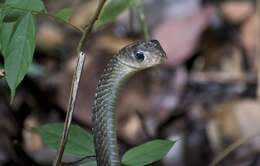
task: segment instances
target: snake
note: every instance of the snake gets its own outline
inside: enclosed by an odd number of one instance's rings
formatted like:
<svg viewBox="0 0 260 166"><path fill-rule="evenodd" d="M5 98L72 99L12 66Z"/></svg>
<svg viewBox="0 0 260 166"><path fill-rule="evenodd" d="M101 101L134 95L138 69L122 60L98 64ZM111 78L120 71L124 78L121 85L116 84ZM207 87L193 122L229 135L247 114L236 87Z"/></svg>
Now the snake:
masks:
<svg viewBox="0 0 260 166"><path fill-rule="evenodd" d="M131 76L138 72L142 70L162 64L166 61L166 54L160 44L157 40L150 40L148 41L137 41L126 46L119 50L118 53L113 56L102 73L97 86L92 109L93 133L95 149L96 156L97 166L120 166L119 152L117 143L116 124L116 104L122 87Z"/></svg>

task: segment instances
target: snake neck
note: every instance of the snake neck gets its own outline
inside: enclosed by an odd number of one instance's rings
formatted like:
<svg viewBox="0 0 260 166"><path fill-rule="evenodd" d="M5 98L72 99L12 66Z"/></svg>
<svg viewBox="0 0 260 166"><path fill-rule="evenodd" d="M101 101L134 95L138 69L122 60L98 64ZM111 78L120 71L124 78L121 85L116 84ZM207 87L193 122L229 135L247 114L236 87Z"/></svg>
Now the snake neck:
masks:
<svg viewBox="0 0 260 166"><path fill-rule="evenodd" d="M93 108L93 131L97 162L97 166L119 166L120 162L117 143L116 124L115 108L117 99L118 99L120 89L129 76L135 73L133 69L124 64L115 56L111 60L102 74L97 87Z"/></svg>

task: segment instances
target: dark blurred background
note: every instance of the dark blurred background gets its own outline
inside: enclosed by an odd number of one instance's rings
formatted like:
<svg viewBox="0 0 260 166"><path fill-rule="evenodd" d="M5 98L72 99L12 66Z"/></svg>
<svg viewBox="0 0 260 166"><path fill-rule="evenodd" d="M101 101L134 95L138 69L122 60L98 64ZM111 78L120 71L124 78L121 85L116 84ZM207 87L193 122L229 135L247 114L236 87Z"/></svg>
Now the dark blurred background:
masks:
<svg viewBox="0 0 260 166"><path fill-rule="evenodd" d="M144 5L146 18L152 37L160 41L168 56L167 64L144 71L133 77L126 85L122 93L118 107L118 134L121 153L134 146L156 138L164 138L178 141L163 161L153 164L155 166L204 166L213 164L221 159L218 165L237 166L260 166L260 102L257 86L260 78L256 76L260 68L260 59L256 41L259 33L257 29L257 22L260 18L256 11L256 1L251 0L243 1L213 0L145 0ZM60 122L64 121L73 71L77 60L75 51L80 35L72 29L41 16L38 21L37 46L34 58L34 62L29 73L18 88L14 103L10 105L8 88L2 81L0 91L0 165L7 166L50 165L55 155L55 151L44 145L40 137L31 128L51 122ZM142 32L136 12L134 8L124 12L116 21L94 32L85 47L88 54L77 100L73 121L91 132L91 107L96 84L103 69L110 58L121 48L131 42L143 38ZM54 11L66 7L73 7L73 13L70 22L76 26L83 26L87 24L94 12L97 4L97 0L44 0L47 10Z"/></svg>

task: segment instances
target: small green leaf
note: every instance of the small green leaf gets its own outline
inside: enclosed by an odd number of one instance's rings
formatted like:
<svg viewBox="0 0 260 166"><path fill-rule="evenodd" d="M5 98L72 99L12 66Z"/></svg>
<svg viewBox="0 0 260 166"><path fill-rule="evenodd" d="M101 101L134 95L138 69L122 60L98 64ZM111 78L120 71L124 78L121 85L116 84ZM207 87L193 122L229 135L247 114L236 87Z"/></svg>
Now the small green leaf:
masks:
<svg viewBox="0 0 260 166"><path fill-rule="evenodd" d="M45 9L43 2L40 0L6 0L5 5L7 5L17 8L28 10L41 11Z"/></svg>
<svg viewBox="0 0 260 166"><path fill-rule="evenodd" d="M114 20L115 20L115 18L125 10L133 5L134 5L137 0L108 0L105 5L102 11L100 16L95 25L95 28L99 27L105 24Z"/></svg>
<svg viewBox="0 0 260 166"><path fill-rule="evenodd" d="M3 9L0 8L0 27L1 29L1 25L4 18Z"/></svg>
<svg viewBox="0 0 260 166"><path fill-rule="evenodd" d="M14 10L10 10L9 12L5 13L5 15L3 21L4 22L8 23L17 21L25 14L27 13L25 13L20 11Z"/></svg>
<svg viewBox="0 0 260 166"><path fill-rule="evenodd" d="M12 36L13 31L15 24L15 22L8 22L6 23L2 23L0 29L0 43L1 49L0 47L1 52L5 58L6 56L6 50Z"/></svg>
<svg viewBox="0 0 260 166"><path fill-rule="evenodd" d="M7 9L0 9L0 51L4 57L5 53L5 51L12 35L14 26L15 25L15 21L5 22L5 18L7 13L8 15Z"/></svg>
<svg viewBox="0 0 260 166"><path fill-rule="evenodd" d="M3 11L4 10L0 9L0 31L1 31L2 23L3 25L4 14L2 13ZM0 54L2 49L1 37L1 33L0 34Z"/></svg>
<svg viewBox="0 0 260 166"><path fill-rule="evenodd" d="M7 0L7 2L3 3L5 4L0 4L0 8L3 10L1 12L4 17L3 22L12 22L16 21L21 17L27 13L29 11L26 9L20 8L19 3L17 6L13 5L9 5Z"/></svg>
<svg viewBox="0 0 260 166"><path fill-rule="evenodd" d="M36 32L35 27L35 23L34 16L30 13L28 13L25 15L17 22L13 31L13 34L4 53L5 53L4 60L4 64L6 72L6 78L8 85L11 90L11 95L13 100L13 98L17 87L24 77L27 72L29 67L32 62L33 55L35 47L35 34Z"/></svg>
<svg viewBox="0 0 260 166"><path fill-rule="evenodd" d="M142 166L153 163L154 162L162 159L169 151L175 143L177 141L161 140L154 140L138 146L131 149L125 153L122 159L122 163L128 166Z"/></svg>
<svg viewBox="0 0 260 166"><path fill-rule="evenodd" d="M28 12L27 12L20 10L14 9L9 6L7 6L5 5L3 9L2 7L3 12L2 13L4 16L3 22L13 22L17 21Z"/></svg>
<svg viewBox="0 0 260 166"><path fill-rule="evenodd" d="M55 16L66 22L69 22L69 20L72 14L72 9L70 8L65 8L55 13Z"/></svg>
<svg viewBox="0 0 260 166"><path fill-rule="evenodd" d="M95 155L94 145L93 142L93 138L90 134L80 127L76 125L72 125L71 128L70 133L67 144L66 145L65 153L72 154L78 156L84 157L85 156L91 156ZM37 131L41 136L45 144L46 144L52 148L57 149L58 149L59 145L59 141L61 137L63 129L63 123L54 123L50 124L47 124L40 127L36 129Z"/></svg>

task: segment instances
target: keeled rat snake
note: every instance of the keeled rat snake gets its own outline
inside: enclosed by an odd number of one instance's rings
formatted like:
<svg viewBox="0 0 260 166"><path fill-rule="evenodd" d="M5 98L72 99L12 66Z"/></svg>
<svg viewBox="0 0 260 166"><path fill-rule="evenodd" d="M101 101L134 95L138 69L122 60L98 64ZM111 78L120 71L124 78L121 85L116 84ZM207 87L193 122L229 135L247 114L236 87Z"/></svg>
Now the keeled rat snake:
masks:
<svg viewBox="0 0 260 166"><path fill-rule="evenodd" d="M94 141L96 153L97 165L100 166L120 166L120 162L117 143L115 112L115 108L118 98L120 90L125 81L132 75L138 71L158 65L162 63L166 60L166 55L162 48L157 40L152 40L150 41L139 41L129 45L120 50L118 54L113 57L108 64L101 77L98 83L93 106L93 129Z"/></svg>

